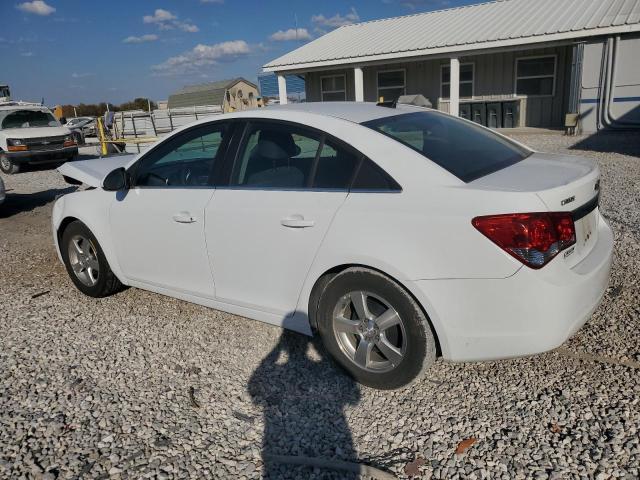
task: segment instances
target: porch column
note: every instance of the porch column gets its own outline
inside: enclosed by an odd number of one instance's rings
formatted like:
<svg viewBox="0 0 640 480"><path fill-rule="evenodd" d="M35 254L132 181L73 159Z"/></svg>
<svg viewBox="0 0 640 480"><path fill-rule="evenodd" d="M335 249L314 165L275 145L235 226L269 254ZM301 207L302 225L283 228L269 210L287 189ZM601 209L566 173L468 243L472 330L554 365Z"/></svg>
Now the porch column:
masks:
<svg viewBox="0 0 640 480"><path fill-rule="evenodd" d="M362 68L358 67L354 67L354 76L355 98L355 102L364 102L364 91L363 72Z"/></svg>
<svg viewBox="0 0 640 480"><path fill-rule="evenodd" d="M277 74L278 83L279 95L280 104L283 105L288 103L287 96L287 89L285 76L281 74Z"/></svg>
<svg viewBox="0 0 640 480"><path fill-rule="evenodd" d="M452 57L450 60L450 104L449 113L452 115L459 116L459 88L460 70L460 66L459 59Z"/></svg>

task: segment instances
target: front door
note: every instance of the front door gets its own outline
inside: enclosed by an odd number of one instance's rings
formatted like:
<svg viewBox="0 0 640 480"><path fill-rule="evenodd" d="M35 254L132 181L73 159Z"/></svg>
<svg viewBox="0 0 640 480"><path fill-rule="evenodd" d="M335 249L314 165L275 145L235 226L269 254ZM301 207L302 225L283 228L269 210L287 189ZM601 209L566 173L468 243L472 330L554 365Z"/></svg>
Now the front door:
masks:
<svg viewBox="0 0 640 480"><path fill-rule="evenodd" d="M206 211L206 238L211 254L216 287L216 297L220 301L268 312L285 318L294 311L305 278L324 237L337 211L346 199L349 184L359 156L337 147L322 134L292 124L261 121L248 126L233 169L228 187L218 188Z"/></svg>
<svg viewBox="0 0 640 480"><path fill-rule="evenodd" d="M161 144L140 159L130 170L134 185L127 192L119 194L111 207L110 219L117 256L121 269L129 280L147 285L203 297L214 298L214 286L204 234L205 222L205 207L214 195L215 189L211 186L215 163L220 161L226 146L228 125L218 122L190 129Z"/></svg>

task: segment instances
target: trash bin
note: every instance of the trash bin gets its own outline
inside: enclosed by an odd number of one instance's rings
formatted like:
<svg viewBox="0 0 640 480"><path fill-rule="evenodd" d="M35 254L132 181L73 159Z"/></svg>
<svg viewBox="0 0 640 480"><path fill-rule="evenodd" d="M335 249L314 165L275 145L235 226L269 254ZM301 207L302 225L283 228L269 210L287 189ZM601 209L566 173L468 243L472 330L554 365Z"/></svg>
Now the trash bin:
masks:
<svg viewBox="0 0 640 480"><path fill-rule="evenodd" d="M502 102L502 128L515 128L519 126L519 102Z"/></svg>
<svg viewBox="0 0 640 480"><path fill-rule="evenodd" d="M502 103L486 103L486 109L487 127L492 128L502 128Z"/></svg>
<svg viewBox="0 0 640 480"><path fill-rule="evenodd" d="M471 104L471 120L481 125L486 126L486 108L485 103L478 102Z"/></svg>
<svg viewBox="0 0 640 480"><path fill-rule="evenodd" d="M459 105L459 116L462 118L469 120L471 119L471 104L467 103L463 103Z"/></svg>

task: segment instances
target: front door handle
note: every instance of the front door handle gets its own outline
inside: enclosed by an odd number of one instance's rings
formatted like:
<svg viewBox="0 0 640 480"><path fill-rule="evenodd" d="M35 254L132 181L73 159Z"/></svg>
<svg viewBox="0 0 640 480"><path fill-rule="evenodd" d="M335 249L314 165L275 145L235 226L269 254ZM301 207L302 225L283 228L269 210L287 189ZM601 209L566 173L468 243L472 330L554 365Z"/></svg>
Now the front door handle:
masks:
<svg viewBox="0 0 640 480"><path fill-rule="evenodd" d="M192 214L188 212L179 212L172 217L175 222L184 224L193 223L197 222L197 218Z"/></svg>
<svg viewBox="0 0 640 480"><path fill-rule="evenodd" d="M288 217L281 220L281 225L290 228L306 228L313 227L316 223L312 220L305 220L302 215L296 214L297 215L292 215Z"/></svg>

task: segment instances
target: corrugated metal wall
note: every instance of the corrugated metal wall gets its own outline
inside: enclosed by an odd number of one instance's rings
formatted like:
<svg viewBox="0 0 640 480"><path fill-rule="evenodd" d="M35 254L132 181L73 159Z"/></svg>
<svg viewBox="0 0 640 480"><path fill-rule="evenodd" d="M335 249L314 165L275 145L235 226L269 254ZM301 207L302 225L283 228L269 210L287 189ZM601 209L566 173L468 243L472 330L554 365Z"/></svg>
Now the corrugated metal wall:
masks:
<svg viewBox="0 0 640 480"><path fill-rule="evenodd" d="M555 94L551 97L527 98L526 103L526 118L523 125L542 128L562 127L564 123L564 115L568 109L572 46L545 48L460 57L461 63L474 63L474 97L511 96L515 90L515 58L542 55L557 55L556 80ZM381 66L364 67L364 89L365 101L377 101L377 71L406 69L406 94L424 94L436 107L440 93L440 79L441 65L449 63L448 58L415 62L397 63ZM347 77L347 100L354 101L353 70L348 69L306 73L307 101L320 101L320 76L345 73Z"/></svg>

